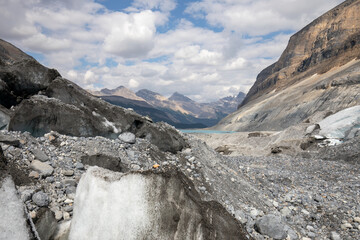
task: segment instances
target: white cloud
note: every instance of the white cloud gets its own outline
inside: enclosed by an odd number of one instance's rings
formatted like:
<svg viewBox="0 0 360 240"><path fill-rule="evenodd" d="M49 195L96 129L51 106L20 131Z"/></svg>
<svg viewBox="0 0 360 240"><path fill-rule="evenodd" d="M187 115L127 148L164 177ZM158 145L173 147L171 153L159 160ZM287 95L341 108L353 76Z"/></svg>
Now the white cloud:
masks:
<svg viewBox="0 0 360 240"><path fill-rule="evenodd" d="M244 58L240 57L231 61L228 61L224 67L224 70L235 70L244 68L246 65L246 60Z"/></svg>
<svg viewBox="0 0 360 240"><path fill-rule="evenodd" d="M195 17L202 18L210 24L225 29L219 32L203 26L185 14L181 17L172 15L179 1L171 0L133 0L126 12L111 11L93 0L0 0L0 36L24 50L45 55L43 64L57 69L66 77L84 87L100 88L99 86L113 88L123 85L135 91L144 87L168 96L177 91L197 100L210 101L229 95L234 95L241 91L246 92L252 85L257 75L262 69L276 61L285 48L291 34L303 27L312 20L342 0L241 0L204 0L190 3L186 11ZM107 66L109 59L115 64ZM263 37L268 33L274 33L270 36ZM161 33L158 27L163 27ZM284 33L290 30L290 34Z"/></svg>
<svg viewBox="0 0 360 240"><path fill-rule="evenodd" d="M291 30L296 31L303 27L315 18L328 11L330 6L335 6L343 1L341 0L319 0L315 1L311 0L251 0L240 1L232 0L205 0L197 2L191 3L186 10L187 13L193 14L194 17L206 19L211 25L224 27L228 31L235 31L254 36L268 34L276 31L287 30Z"/></svg>
<svg viewBox="0 0 360 240"><path fill-rule="evenodd" d="M66 77L72 79L77 79L78 75L76 71L75 70L71 70L66 73Z"/></svg>
<svg viewBox="0 0 360 240"><path fill-rule="evenodd" d="M155 25L157 14L151 11L147 10L139 13L126 14L120 13L112 14L111 18L108 19L110 24L112 25L110 33L106 37L104 41L104 50L110 53L118 55L123 57L130 58L144 56L153 48L154 44L154 38L156 30L156 26Z"/></svg>
<svg viewBox="0 0 360 240"><path fill-rule="evenodd" d="M90 70L86 71L86 72L84 76L84 80L85 84L88 84L96 82L98 80L98 76L96 75L95 74L93 71Z"/></svg>
<svg viewBox="0 0 360 240"><path fill-rule="evenodd" d="M130 79L128 85L130 88L136 88L140 85L138 81L134 79Z"/></svg>

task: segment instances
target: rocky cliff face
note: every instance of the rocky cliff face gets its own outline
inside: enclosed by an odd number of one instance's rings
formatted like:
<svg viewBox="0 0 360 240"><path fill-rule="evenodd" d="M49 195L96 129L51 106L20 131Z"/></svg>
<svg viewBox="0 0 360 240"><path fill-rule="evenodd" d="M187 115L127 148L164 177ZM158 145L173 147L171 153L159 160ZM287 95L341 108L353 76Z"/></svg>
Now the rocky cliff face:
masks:
<svg viewBox="0 0 360 240"><path fill-rule="evenodd" d="M360 104L359 95L359 64L360 50L360 0L348 0L323 15L291 37L288 45L278 61L262 71L237 112L227 117L219 124L219 128L237 130L279 130L308 119L322 117L328 112L336 112L347 107Z"/></svg>
<svg viewBox="0 0 360 240"><path fill-rule="evenodd" d="M293 84L293 83L313 74L321 74L328 71L332 68L340 66L352 60L360 57L360 1L356 0L348 0L318 18L291 37L287 47L278 61L265 69L259 74L255 83L247 95L242 105L243 105L254 99L275 89L278 90Z"/></svg>

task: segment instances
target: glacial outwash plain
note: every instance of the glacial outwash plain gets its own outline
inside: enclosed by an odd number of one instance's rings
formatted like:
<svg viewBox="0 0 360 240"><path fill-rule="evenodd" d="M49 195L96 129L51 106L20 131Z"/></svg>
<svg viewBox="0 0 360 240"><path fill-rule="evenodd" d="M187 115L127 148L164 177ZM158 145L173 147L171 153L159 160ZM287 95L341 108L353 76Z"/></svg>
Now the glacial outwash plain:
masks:
<svg viewBox="0 0 360 240"><path fill-rule="evenodd" d="M316 19L291 37L279 60L260 72L254 84L246 95L240 92L236 97L223 98L216 102L200 104L176 92L169 99L148 90L140 90L136 94L122 86L114 90L88 91L62 76L58 70L46 67L11 43L0 38L0 240L236 240L263 240L360 239L360 0L347 0ZM171 125L180 126L204 126L206 130L186 133ZM153 113L155 119L138 113Z"/></svg>

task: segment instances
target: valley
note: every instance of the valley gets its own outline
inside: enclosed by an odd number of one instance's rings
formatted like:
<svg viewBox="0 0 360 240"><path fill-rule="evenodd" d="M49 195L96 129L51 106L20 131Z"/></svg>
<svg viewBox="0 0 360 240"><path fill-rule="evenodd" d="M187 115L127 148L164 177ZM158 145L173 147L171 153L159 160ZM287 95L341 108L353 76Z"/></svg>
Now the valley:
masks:
<svg viewBox="0 0 360 240"><path fill-rule="evenodd" d="M87 90L91 93L112 104L126 108L130 108L139 114L150 117L155 122L163 121L179 129L200 128L210 127L216 125L222 118L235 111L245 97L245 94L241 92L236 96L231 96L220 99L218 101L209 103L198 103L177 92L168 98L149 90L143 89L135 93L128 89L122 86L111 90L107 89L103 89L99 91L93 91Z"/></svg>

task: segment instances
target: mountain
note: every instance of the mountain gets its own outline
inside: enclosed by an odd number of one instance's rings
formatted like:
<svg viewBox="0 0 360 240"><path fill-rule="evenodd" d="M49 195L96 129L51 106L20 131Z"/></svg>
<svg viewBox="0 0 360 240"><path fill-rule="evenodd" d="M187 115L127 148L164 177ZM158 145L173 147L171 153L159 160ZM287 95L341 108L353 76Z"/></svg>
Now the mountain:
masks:
<svg viewBox="0 0 360 240"><path fill-rule="evenodd" d="M106 88L102 89L99 91L93 91L87 90L91 93L96 96L118 96L129 99L139 101L145 101L145 100L139 97L132 91L123 86L120 86L112 90Z"/></svg>
<svg viewBox="0 0 360 240"><path fill-rule="evenodd" d="M257 77L256 81L248 93L237 111L231 114L221 121L215 128L219 129L240 131L263 130L280 130L303 121L314 122L325 117L329 114L337 112L345 108L360 104L360 0L348 0L318 18L291 37L287 47L277 62L263 70Z"/></svg>
<svg viewBox="0 0 360 240"><path fill-rule="evenodd" d="M179 102L183 102L194 103L194 101L187 97L177 92L175 92L169 99L169 100Z"/></svg>
<svg viewBox="0 0 360 240"><path fill-rule="evenodd" d="M199 103L177 92L174 93L171 97L167 98L157 93L145 89L137 91L136 95L144 99L152 105L158 108L168 109L192 116L196 118L211 119L220 119L230 113L236 110L236 109L239 104L243 99L244 95L241 91L236 98L230 96L211 103Z"/></svg>
<svg viewBox="0 0 360 240"><path fill-rule="evenodd" d="M145 89L139 90L136 94L137 98L133 97L134 93L123 87L121 87L112 90L106 89L96 92L90 92L106 101L119 106L127 108L131 108L138 113L142 115L146 115L152 118L155 122L162 121L166 122L178 128L203 128L215 125L221 119L230 113L236 110L238 105L240 104L244 97L244 93L240 92L235 98L230 96L211 103L198 103L187 97L177 92L168 98L158 93ZM126 89L126 94L119 94L115 95L115 93L119 93L121 88L121 93Z"/></svg>

